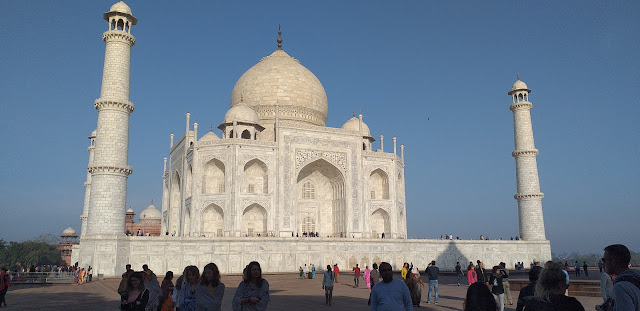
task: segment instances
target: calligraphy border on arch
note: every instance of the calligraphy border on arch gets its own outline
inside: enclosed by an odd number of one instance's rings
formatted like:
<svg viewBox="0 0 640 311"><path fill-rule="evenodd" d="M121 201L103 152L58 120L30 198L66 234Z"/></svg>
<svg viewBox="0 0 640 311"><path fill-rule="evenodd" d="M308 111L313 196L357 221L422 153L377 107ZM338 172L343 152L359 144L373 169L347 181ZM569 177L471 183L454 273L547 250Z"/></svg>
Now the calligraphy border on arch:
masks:
<svg viewBox="0 0 640 311"><path fill-rule="evenodd" d="M307 164L317 159L324 159L335 165L339 169L344 173L347 173L346 153L342 152L323 151L319 150L303 149L296 149L296 175Z"/></svg>

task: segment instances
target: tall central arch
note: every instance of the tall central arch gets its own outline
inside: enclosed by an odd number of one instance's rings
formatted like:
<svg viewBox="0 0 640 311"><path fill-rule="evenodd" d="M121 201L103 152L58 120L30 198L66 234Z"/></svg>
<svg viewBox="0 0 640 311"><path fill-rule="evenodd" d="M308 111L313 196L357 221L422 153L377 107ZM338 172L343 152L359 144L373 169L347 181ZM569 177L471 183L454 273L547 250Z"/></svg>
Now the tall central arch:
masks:
<svg viewBox="0 0 640 311"><path fill-rule="evenodd" d="M342 172L332 164L323 159L319 159L306 165L297 175L296 194L297 205L303 212L298 215L299 229L308 228L309 223L313 223L320 236L339 236L341 233L346 235L347 227L345 189L345 180Z"/></svg>

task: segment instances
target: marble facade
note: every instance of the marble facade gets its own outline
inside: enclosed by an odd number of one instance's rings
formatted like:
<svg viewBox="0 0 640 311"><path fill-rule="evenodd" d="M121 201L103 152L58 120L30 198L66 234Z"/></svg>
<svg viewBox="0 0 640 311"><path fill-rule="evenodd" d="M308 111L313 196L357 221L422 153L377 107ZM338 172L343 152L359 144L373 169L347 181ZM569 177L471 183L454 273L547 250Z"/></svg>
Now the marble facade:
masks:
<svg viewBox="0 0 640 311"><path fill-rule="evenodd" d="M216 262L222 273L240 273L248 261L259 260L265 273L292 272L305 263L320 267L335 263L347 269L357 263L362 266L387 260L397 269L404 262L412 262L421 268L434 259L442 269L453 268L456 261L464 262L482 260L490 266L502 261L511 267L516 261L551 260L550 245L544 234L540 194L533 209L524 203L530 198L517 196L521 207L521 227L530 220L523 215L535 214L532 225L526 227L527 239L518 241L447 240L407 239L404 158L404 146L397 147L397 139L392 137L392 152L385 152L381 135L379 150L373 150L371 131L361 115L348 119L341 128L326 127L328 103L323 86L313 74L282 49L282 39L278 38L278 48L244 73L232 90L230 107L219 126L220 136L212 131L200 136L197 123L191 123L188 113L184 134L175 139L171 134L169 158L165 158L162 183L161 236L152 237L124 236L127 179L132 170L128 165L128 138L129 116L134 110L129 98L129 81L130 51L135 42L131 29L138 24L129 7L120 0L104 16L109 28L103 35L106 46L101 96L94 104L98 112L98 127L91 137L90 154L80 244L73 246L72 261L83 267L93 266L97 275L117 278L129 263L137 270L145 263L159 275L170 269L179 274L185 266ZM533 176L521 174L518 179L519 185L533 181ZM305 232L317 232L319 237L310 238L294 237ZM533 172L533 165L525 165L520 156L518 165ZM524 117L514 119L517 125L528 120ZM514 84L513 91L521 91L520 84ZM529 131L518 135L528 140ZM518 193L529 194L519 187Z"/></svg>

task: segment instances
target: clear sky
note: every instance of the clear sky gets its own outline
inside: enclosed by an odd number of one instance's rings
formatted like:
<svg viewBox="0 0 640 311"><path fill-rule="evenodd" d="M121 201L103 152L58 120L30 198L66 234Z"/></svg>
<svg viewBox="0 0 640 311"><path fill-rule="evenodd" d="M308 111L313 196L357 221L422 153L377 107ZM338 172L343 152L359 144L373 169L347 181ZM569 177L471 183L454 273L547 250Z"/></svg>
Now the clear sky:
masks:
<svg viewBox="0 0 640 311"><path fill-rule="evenodd" d="M508 93L518 73L531 90L532 119L538 158L546 231L554 252L599 252L610 243L623 243L640 252L640 164L639 92L640 82L640 1L497 1L127 1L139 23L131 30L136 39L131 62L131 101L137 106L130 120L129 164L135 169L128 181L128 204L139 214L153 200L160 209L163 157L169 153L169 134L183 135L186 111L200 124L199 135L220 124L229 105L232 88L242 73L275 50L278 24L282 24L284 50L297 59L320 79L327 93L329 105L327 126L339 127L351 117L353 109L362 114L374 137L385 135L385 150L390 153L394 134L405 147L407 213L410 238L438 238L445 233L473 239L483 234L491 239L518 235L516 192L512 118ZM59 234L70 225L79 232L88 157L89 134L96 128L97 113L92 102L99 97L105 46L100 37L108 25L101 17L115 1L35 1L0 0L0 133L0 238L19 241L45 233Z"/></svg>

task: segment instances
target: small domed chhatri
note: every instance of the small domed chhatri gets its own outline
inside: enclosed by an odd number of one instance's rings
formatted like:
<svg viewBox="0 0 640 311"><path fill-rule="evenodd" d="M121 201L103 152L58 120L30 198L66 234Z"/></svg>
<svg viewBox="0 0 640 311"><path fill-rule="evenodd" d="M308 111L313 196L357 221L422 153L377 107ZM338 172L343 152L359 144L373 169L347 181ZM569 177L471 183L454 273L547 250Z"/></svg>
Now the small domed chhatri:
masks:
<svg viewBox="0 0 640 311"><path fill-rule="evenodd" d="M356 117L353 117L343 124L342 129L360 132L360 124L362 124L362 133L360 133L364 136L370 137L371 136L369 127L365 123L360 121L360 119Z"/></svg>
<svg viewBox="0 0 640 311"><path fill-rule="evenodd" d="M129 6L122 1L120 1L111 6L111 7L109 11L104 13L103 16L105 20L110 21L110 17L115 16L113 15L118 15L122 16L123 15L131 20L131 25L135 25L137 24L137 20L138 19L133 16L132 11Z"/></svg>
<svg viewBox="0 0 640 311"><path fill-rule="evenodd" d="M514 92L519 91L525 91L530 94L531 90L527 88L529 87L524 82L520 80L519 73L517 76L517 79L512 86L511 91L507 93L509 94L507 95L512 95Z"/></svg>
<svg viewBox="0 0 640 311"><path fill-rule="evenodd" d="M123 1L120 1L111 6L109 12L117 12L132 15L132 12L129 6L124 3Z"/></svg>
<svg viewBox="0 0 640 311"><path fill-rule="evenodd" d="M258 114L252 109L247 106L242 105L238 105L233 107L229 109L225 115L224 119L224 123L241 122L253 124L259 124L259 119Z"/></svg>
<svg viewBox="0 0 640 311"><path fill-rule="evenodd" d="M77 236L76 233L76 231L71 227L69 227L63 231L62 236L69 236L69 237L73 236Z"/></svg>

